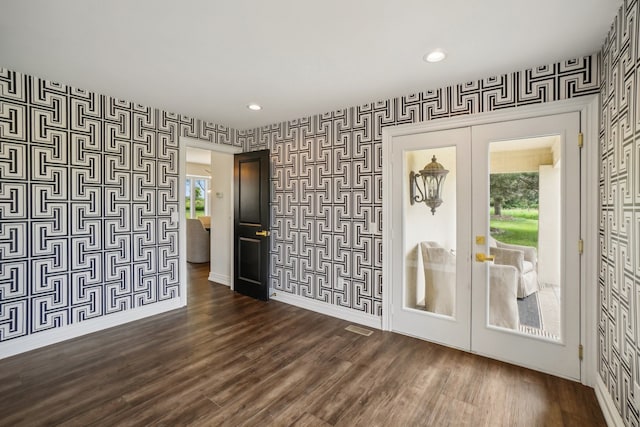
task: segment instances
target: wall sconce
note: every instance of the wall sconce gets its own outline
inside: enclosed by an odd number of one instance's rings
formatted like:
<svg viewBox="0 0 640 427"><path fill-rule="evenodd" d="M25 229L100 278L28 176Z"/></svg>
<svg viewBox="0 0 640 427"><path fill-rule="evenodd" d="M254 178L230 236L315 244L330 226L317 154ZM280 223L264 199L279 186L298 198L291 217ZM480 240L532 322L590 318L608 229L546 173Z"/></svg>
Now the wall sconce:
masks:
<svg viewBox="0 0 640 427"><path fill-rule="evenodd" d="M431 208L432 215L434 215L436 208L442 204L442 190L444 181L449 171L445 169L439 162L438 164L434 155L431 162L418 172L410 171L410 201L412 206L415 203L424 203Z"/></svg>

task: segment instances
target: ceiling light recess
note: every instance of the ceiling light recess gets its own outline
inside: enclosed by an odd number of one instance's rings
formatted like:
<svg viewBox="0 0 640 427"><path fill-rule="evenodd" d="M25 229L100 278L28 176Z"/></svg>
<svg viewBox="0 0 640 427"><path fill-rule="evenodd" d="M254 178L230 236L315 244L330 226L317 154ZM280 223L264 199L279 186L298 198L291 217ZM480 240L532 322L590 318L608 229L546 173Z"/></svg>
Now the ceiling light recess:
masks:
<svg viewBox="0 0 640 427"><path fill-rule="evenodd" d="M251 103L247 105L247 107L248 109L254 111L258 111L262 109L262 106L256 103Z"/></svg>
<svg viewBox="0 0 640 427"><path fill-rule="evenodd" d="M432 63L439 62L445 59L447 55L445 51L441 49L435 49L423 57L424 61Z"/></svg>

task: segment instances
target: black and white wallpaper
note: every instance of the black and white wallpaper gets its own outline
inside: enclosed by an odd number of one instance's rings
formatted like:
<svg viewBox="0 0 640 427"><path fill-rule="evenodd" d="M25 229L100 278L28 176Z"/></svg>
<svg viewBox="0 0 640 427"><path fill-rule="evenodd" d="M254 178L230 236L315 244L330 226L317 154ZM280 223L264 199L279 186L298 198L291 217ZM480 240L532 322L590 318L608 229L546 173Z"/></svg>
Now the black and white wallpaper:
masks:
<svg viewBox="0 0 640 427"><path fill-rule="evenodd" d="M274 289L375 315L381 315L382 274L381 270L382 184L381 140L383 127L478 113L593 94L599 92L598 56L594 55L494 77L345 109L254 129L238 132L238 140L247 151L268 148L272 150L272 253L271 276Z"/></svg>
<svg viewBox="0 0 640 427"><path fill-rule="evenodd" d="M383 127L438 119L570 98L600 91L598 57L594 55L406 96L243 131L69 87L0 68L0 342L169 299L179 297L178 224L171 221L171 213L178 211L178 136L188 136L220 144L240 146L246 151L272 149L272 246L271 285L274 289L375 316L381 315L382 274L381 233L382 228L381 137Z"/></svg>
<svg viewBox="0 0 640 427"><path fill-rule="evenodd" d="M601 52L601 96L602 104L600 135L600 191L601 211L599 231L601 261L599 279L599 373L627 426L640 426L640 415L633 403L634 393L634 382L640 384L640 258L640 37L639 24L640 16L638 0L626 0L611 28Z"/></svg>
<svg viewBox="0 0 640 427"><path fill-rule="evenodd" d="M237 144L236 131L226 127L104 96L0 68L0 342L179 297L178 223L171 220L171 212L178 212L179 158L178 135L189 136L221 144Z"/></svg>

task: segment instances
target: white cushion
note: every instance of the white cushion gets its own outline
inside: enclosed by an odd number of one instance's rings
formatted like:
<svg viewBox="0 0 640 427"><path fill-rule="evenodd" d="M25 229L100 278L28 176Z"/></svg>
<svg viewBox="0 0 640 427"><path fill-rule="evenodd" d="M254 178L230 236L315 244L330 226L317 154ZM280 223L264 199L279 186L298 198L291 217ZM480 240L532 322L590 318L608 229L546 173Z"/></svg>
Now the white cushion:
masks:
<svg viewBox="0 0 640 427"><path fill-rule="evenodd" d="M523 274L525 274L531 271L533 271L533 263L529 261L524 260L523 263Z"/></svg>

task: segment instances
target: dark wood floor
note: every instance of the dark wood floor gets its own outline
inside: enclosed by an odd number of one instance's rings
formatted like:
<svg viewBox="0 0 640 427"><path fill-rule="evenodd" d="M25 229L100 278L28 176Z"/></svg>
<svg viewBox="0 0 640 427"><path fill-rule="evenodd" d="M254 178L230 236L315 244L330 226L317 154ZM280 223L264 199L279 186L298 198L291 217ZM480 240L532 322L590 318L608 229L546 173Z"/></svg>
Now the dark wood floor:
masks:
<svg viewBox="0 0 640 427"><path fill-rule="evenodd" d="M369 338L343 330L350 323L272 301L265 303L235 294L225 287L207 282L208 265L190 265L189 307L107 330L0 361L0 426L72 425L215 425L384 426L460 425L515 426L575 426L606 425L592 390L576 383L392 333L376 331Z"/></svg>

